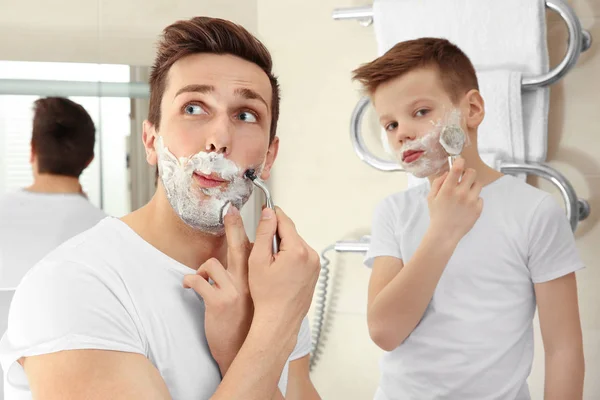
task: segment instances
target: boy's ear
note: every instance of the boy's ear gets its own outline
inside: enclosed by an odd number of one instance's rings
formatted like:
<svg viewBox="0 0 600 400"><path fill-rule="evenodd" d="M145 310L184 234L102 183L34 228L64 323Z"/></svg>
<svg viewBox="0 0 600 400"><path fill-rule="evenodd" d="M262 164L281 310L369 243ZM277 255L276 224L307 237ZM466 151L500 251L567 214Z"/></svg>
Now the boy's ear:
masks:
<svg viewBox="0 0 600 400"><path fill-rule="evenodd" d="M472 129L476 129L480 125L484 118L485 114L485 106L483 98L478 90L472 89L466 94L465 99L465 107L467 112L464 114L466 118L466 122L467 128Z"/></svg>

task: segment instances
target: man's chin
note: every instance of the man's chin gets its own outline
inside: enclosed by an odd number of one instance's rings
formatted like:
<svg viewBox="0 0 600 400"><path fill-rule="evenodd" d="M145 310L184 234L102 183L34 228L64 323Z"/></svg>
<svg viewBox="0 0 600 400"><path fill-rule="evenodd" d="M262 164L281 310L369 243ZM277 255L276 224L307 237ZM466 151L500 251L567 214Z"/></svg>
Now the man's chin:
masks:
<svg viewBox="0 0 600 400"><path fill-rule="evenodd" d="M211 223L207 221L204 221L193 218L189 218L185 216L180 216L181 220L188 226L198 233L206 234L217 237L223 236L225 233L225 228L223 224L216 222Z"/></svg>

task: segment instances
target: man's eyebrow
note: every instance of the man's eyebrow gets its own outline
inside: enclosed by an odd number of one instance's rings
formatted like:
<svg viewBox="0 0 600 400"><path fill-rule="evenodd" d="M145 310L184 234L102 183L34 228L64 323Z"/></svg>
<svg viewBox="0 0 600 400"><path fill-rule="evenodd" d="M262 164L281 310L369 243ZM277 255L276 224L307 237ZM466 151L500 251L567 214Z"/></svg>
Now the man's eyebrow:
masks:
<svg viewBox="0 0 600 400"><path fill-rule="evenodd" d="M260 101L266 106L267 110L269 110L269 106L267 102L265 100L260 94L253 90L248 88L239 88L234 91L235 94L240 96L246 99L255 100L255 99Z"/></svg>
<svg viewBox="0 0 600 400"><path fill-rule="evenodd" d="M205 85L191 84L193 85L188 85L178 90L174 97L176 97L183 93L193 92L204 93L208 93L214 91L214 86L209 85Z"/></svg>

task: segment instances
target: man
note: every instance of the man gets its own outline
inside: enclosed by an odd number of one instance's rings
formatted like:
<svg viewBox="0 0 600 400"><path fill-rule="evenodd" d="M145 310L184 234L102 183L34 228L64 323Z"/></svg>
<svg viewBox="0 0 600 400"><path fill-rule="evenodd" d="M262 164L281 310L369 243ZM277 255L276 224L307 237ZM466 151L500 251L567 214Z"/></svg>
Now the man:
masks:
<svg viewBox="0 0 600 400"><path fill-rule="evenodd" d="M514 177L504 175L483 163L477 148L477 130L485 115L483 99L479 92L476 73L468 57L456 46L444 39L423 38L399 43L382 56L356 70L354 75L367 89L392 147L405 170L420 178L428 178L430 185L421 185L385 198L374 212L371 242L365 263L373 268L369 286L367 318L371 337L378 346L387 351L381 362L381 383L375 398L379 400L403 399L530 400L527 380L533 361L533 318L537 304L546 360L545 400L582 399L584 372L583 346L578 306L575 272L584 267L577 253L573 235L563 211L550 195ZM449 169L448 154L439 139L443 131L457 133L467 141L460 158Z"/></svg>
<svg viewBox="0 0 600 400"><path fill-rule="evenodd" d="M107 215L90 203L83 193L79 178L84 169L90 164L94 157L95 127L91 118L82 106L66 98L50 97L35 100L30 162L33 170L34 182L30 187L3 196L0 200L0 286L6 288L15 288L27 271L53 249L68 239L92 227Z"/></svg>
<svg viewBox="0 0 600 400"><path fill-rule="evenodd" d="M264 209L253 247L247 239L239 212L254 186L243 174L252 167L262 179L267 179L276 156L279 142L275 135L279 106L279 92L269 53L257 39L241 27L224 20L200 17L166 27L150 77L151 92L149 118L144 124L143 138L149 163L159 167L160 177L156 194L147 205L120 220L108 218L94 228L68 242L37 265L24 280L14 297L8 331L0 345L0 355L10 389L31 392L34 399L283 399L308 399L319 398L308 376L310 334L305 320L319 272L319 257L298 235L291 220L280 210ZM274 256L270 250L275 231L281 236L280 252Z"/></svg>

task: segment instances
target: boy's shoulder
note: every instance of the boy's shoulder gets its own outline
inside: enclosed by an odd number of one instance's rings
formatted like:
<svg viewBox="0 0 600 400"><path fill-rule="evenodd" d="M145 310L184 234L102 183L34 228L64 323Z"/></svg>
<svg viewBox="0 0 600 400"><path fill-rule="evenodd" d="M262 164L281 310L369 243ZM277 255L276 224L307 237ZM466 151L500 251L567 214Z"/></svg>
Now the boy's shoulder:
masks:
<svg viewBox="0 0 600 400"><path fill-rule="evenodd" d="M488 187L484 187L483 191L487 192L488 196L499 198L504 202L509 203L514 203L520 207L518 208L528 209L535 208L545 199L552 196L547 192L529 184L525 180L509 175L505 175L493 182Z"/></svg>
<svg viewBox="0 0 600 400"><path fill-rule="evenodd" d="M429 191L429 185L425 183L389 195L382 199L375 207L375 215L378 220L386 219L390 219L399 223L404 224L407 220L416 218L424 214L428 213L427 198Z"/></svg>
<svg viewBox="0 0 600 400"><path fill-rule="evenodd" d="M430 187L428 183L423 183L413 187L411 187L401 191L395 192L383 198L379 203L379 207L387 207L394 206L394 207L415 205L422 200L426 200L427 194L429 193Z"/></svg>

